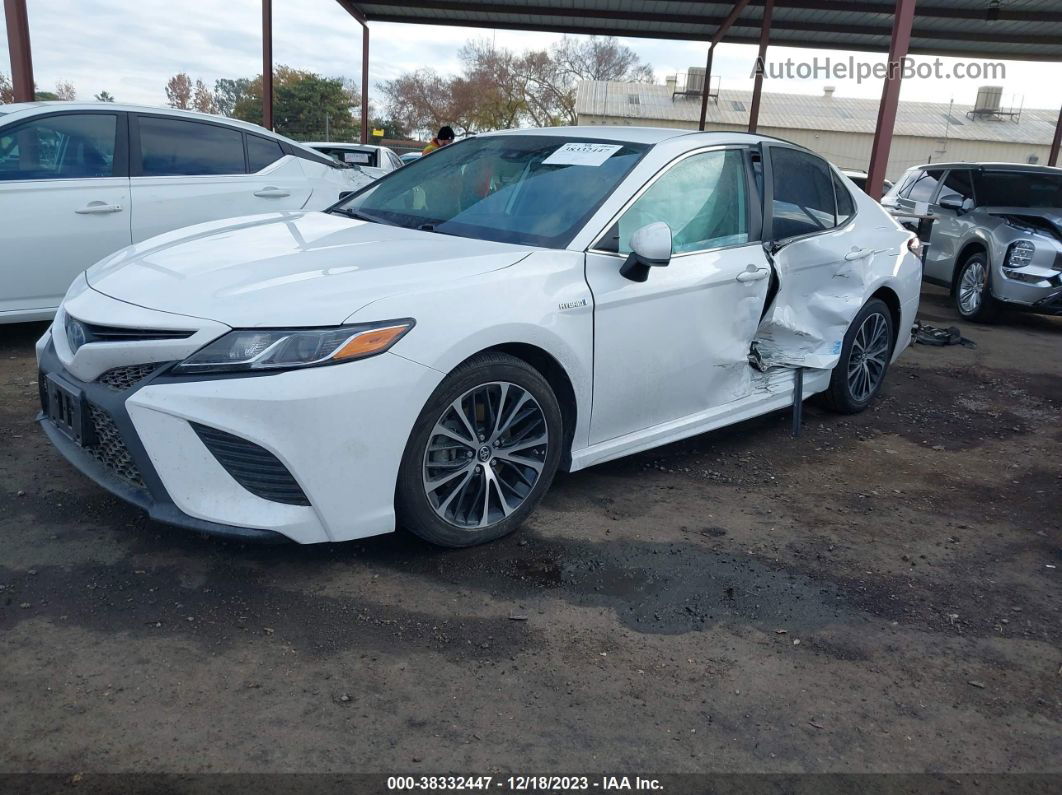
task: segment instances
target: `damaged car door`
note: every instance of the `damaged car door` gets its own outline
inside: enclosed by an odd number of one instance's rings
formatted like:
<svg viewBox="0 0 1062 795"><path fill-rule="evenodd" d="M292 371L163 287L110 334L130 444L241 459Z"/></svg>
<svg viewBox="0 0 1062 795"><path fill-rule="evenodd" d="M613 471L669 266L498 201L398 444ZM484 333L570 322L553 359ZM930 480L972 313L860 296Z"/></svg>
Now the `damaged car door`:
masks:
<svg viewBox="0 0 1062 795"><path fill-rule="evenodd" d="M865 280L871 260L878 252L867 244L866 230L857 230L852 221L855 216L855 203L841 176L822 159L804 150L769 144L764 163L766 249L772 259L777 278L777 288L755 338L754 353L762 370L774 366L832 369L839 359L845 333L864 302Z"/></svg>
<svg viewBox="0 0 1062 795"><path fill-rule="evenodd" d="M747 149L740 147L714 147L689 152L666 166L635 195L586 254L586 277L594 297L594 384L590 438L591 445L675 420L746 397L751 390L748 350L760 318L770 282L770 267L760 240L760 210L750 178ZM660 266L632 274L629 266L635 234L641 230L658 241L661 223L670 230L671 252L648 264Z"/></svg>

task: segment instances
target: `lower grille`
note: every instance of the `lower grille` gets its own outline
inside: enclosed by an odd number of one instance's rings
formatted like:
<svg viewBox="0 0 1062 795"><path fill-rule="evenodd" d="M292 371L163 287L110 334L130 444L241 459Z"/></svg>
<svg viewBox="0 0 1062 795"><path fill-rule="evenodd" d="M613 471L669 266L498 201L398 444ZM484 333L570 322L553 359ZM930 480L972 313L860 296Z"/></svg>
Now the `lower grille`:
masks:
<svg viewBox="0 0 1062 795"><path fill-rule="evenodd" d="M113 389L120 391L125 391L141 381L149 375L156 369L161 366L161 363L146 363L142 364L132 365L118 367L108 370L98 377L97 381Z"/></svg>
<svg viewBox="0 0 1062 795"><path fill-rule="evenodd" d="M1062 291L1057 293L1042 300L1035 305L1038 308L1049 311L1056 312L1062 312Z"/></svg>
<svg viewBox="0 0 1062 795"><path fill-rule="evenodd" d="M144 481L129 452L116 425L106 412L91 404L86 404L93 429L93 437L90 445L86 445L86 450L94 459L134 487L141 489L146 488Z"/></svg>
<svg viewBox="0 0 1062 795"><path fill-rule="evenodd" d="M190 423L195 432L218 461L239 484L253 494L267 500L291 505L310 506L309 500L284 464L266 449L249 441L223 431L194 423Z"/></svg>

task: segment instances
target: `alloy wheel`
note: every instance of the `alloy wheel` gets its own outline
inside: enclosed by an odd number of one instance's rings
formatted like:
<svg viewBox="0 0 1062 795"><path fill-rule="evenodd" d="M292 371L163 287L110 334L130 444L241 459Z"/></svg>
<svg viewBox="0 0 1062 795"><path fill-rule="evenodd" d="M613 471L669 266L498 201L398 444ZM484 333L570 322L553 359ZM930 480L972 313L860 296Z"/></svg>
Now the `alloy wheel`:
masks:
<svg viewBox="0 0 1062 795"><path fill-rule="evenodd" d="M853 399L860 403L869 400L881 382L886 369L890 342L888 322L882 314L876 312L867 316L859 328L853 340L848 363L848 384Z"/></svg>
<svg viewBox="0 0 1062 795"><path fill-rule="evenodd" d="M963 271L959 287L959 306L964 314L969 315L976 313L982 303L983 293L985 286L987 273L984 264L978 260L969 263Z"/></svg>
<svg viewBox="0 0 1062 795"><path fill-rule="evenodd" d="M472 388L453 401L442 413L430 433L424 455L422 475L425 495L437 515L450 525L467 529L479 529L498 523L513 513L528 497L542 474L550 441L546 419L541 406L527 389L509 382L490 382Z"/></svg>

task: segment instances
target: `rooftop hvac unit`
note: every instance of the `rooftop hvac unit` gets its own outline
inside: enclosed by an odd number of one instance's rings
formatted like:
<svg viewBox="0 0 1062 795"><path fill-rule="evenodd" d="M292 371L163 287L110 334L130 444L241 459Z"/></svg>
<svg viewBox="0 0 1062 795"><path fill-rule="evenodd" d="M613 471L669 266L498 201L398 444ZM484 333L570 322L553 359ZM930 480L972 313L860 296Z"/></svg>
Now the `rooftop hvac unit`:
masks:
<svg viewBox="0 0 1062 795"><path fill-rule="evenodd" d="M1003 90L1002 86L983 86L978 88L975 101L974 112L987 115L997 113L1000 109Z"/></svg>
<svg viewBox="0 0 1062 795"><path fill-rule="evenodd" d="M704 90L706 71L704 67L690 67L687 72L686 93L693 94L701 94Z"/></svg>
<svg viewBox="0 0 1062 795"><path fill-rule="evenodd" d="M974 107L966 113L967 118L974 120L980 120L999 121L1006 118L1016 122L1020 120L1021 106L1015 108L1012 101L1010 107L1003 109L1002 104L1003 86L981 86L977 91Z"/></svg>

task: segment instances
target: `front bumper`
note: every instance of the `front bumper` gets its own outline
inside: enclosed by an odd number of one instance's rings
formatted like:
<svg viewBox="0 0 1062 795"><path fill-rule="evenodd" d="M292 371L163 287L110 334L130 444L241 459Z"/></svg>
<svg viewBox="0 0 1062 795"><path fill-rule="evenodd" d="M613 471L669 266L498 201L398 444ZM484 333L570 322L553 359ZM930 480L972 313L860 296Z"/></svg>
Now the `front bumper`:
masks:
<svg viewBox="0 0 1062 795"><path fill-rule="evenodd" d="M1043 298L1031 305L1033 310L1047 314L1058 315L1062 315L1062 288L1057 291Z"/></svg>
<svg viewBox="0 0 1062 795"><path fill-rule="evenodd" d="M99 381L83 382L62 366L51 340L39 352L39 377L41 385L49 374L57 375L82 393L84 407L101 413L114 426L107 429L108 436L116 432L119 438L110 442L118 446L124 465L115 464L114 456L102 451L98 440L85 447L78 445L45 416L44 403L47 399L42 388L42 411L38 413L37 420L45 434L61 454L83 474L116 496L146 511L152 519L167 524L224 537L261 541L282 540L284 536L269 530L216 523L188 515L176 507L162 483L125 410L124 402L137 387L127 390L116 390Z"/></svg>
<svg viewBox="0 0 1062 795"><path fill-rule="evenodd" d="M1041 250L1037 252L1043 262L1038 261L1028 266L1009 271L997 263L993 269L991 284L992 295L999 300L1045 312L1057 314L1062 294L1062 251L1052 251L1046 252Z"/></svg>
<svg viewBox="0 0 1062 795"><path fill-rule="evenodd" d="M408 434L422 406L442 375L391 353L345 365L249 377L182 379L169 376L170 363L161 365L133 385L119 389L97 380L79 380L61 361L50 338L38 350L41 384L51 372L79 391L95 426L85 447L79 446L42 414L39 422L52 443L76 468L116 496L145 510L154 520L204 533L251 540L289 539L302 543L349 540L394 530L394 486ZM299 505L267 499L249 490L204 442L196 425L232 435L260 450L294 478L307 499ZM107 449L98 443L105 436Z"/></svg>

